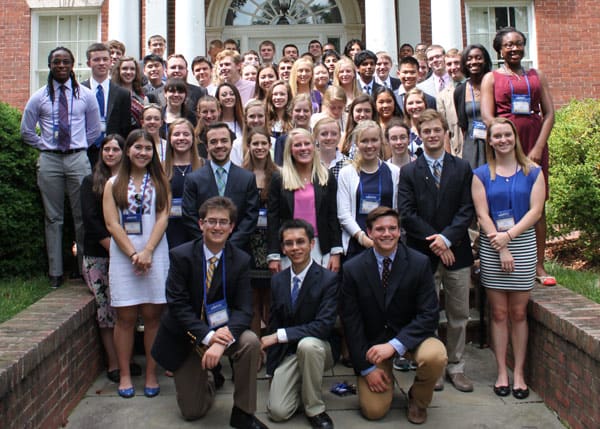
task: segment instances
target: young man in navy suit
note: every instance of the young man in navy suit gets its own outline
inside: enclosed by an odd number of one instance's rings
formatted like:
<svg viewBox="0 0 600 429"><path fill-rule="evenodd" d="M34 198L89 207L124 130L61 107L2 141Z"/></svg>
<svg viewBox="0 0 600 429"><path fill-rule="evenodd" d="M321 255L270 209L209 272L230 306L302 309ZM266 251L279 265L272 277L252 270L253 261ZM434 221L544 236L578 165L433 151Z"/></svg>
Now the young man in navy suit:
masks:
<svg viewBox="0 0 600 429"><path fill-rule="evenodd" d="M398 205L407 234L407 245L429 256L437 292L443 284L445 295L445 307L448 323L446 345L448 352L448 367L446 371L448 379L458 391L467 392L473 391L473 384L464 374L464 354L469 308L470 269L473 259L468 230L474 216L474 210L471 194L472 171L468 162L444 152L444 144L448 134L448 126L443 116L435 110L427 109L419 116L417 127L423 142L424 154L401 170L398 194ZM436 390L443 390L444 382L442 377L436 384Z"/></svg>
<svg viewBox="0 0 600 429"><path fill-rule="evenodd" d="M342 288L340 296L340 312L354 369L358 377L358 394L361 413L369 420L377 420L383 418L390 408L393 396L394 380L392 370L392 359L396 356L404 356L415 361L418 366L413 384L408 393L408 420L415 424L423 424L427 418L427 408L432 399L435 382L442 373L447 361L446 351L443 344L434 335L439 320L438 301L428 258L400 242L400 222L398 213L393 209L380 205L367 215L367 232L374 246L344 263Z"/></svg>
<svg viewBox="0 0 600 429"><path fill-rule="evenodd" d="M272 376L267 409L270 418L275 421L284 421L290 419L298 408L303 408L312 428L331 429L335 426L325 411L326 407L322 398L322 380L324 371L330 369L339 355L339 338L335 337L334 328L337 311L338 274L321 267L311 259L311 251L315 244L313 227L306 221L299 219L285 221L279 232L283 253L291 260L291 267L274 275L271 281L272 302L269 329L272 333L261 338L262 347L267 349L267 374Z"/></svg>
<svg viewBox="0 0 600 429"><path fill-rule="evenodd" d="M163 316L152 351L153 356L164 368L173 372L178 405L185 420L195 420L204 416L212 405L215 394L215 384L211 370L217 365L224 354L232 359L235 374L234 389L234 403L229 423L232 427L243 429L265 429L265 425L254 416L256 409L256 377L260 356L260 341L250 329L252 314L252 301L249 277L249 255L230 244L227 240L234 228L236 217L236 207L230 199L222 197L213 197L204 202L199 210L199 225L204 237L173 248L170 254L170 267L166 287L168 308Z"/></svg>

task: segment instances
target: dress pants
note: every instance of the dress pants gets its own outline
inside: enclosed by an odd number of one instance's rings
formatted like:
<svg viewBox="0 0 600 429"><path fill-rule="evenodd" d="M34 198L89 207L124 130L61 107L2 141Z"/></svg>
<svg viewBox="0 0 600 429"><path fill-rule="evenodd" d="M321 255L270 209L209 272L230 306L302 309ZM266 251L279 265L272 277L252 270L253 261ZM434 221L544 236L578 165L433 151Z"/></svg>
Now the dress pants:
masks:
<svg viewBox="0 0 600 429"><path fill-rule="evenodd" d="M86 151L82 150L71 154L59 154L41 151L39 155L37 169L37 183L41 194L45 212L45 236L50 276L63 276L63 263L62 242L64 218L64 204L65 190L68 196L74 223L78 253L78 267L82 267L83 244L84 234L80 198L80 187L84 177L90 174L91 170Z"/></svg>
<svg viewBox="0 0 600 429"><path fill-rule="evenodd" d="M469 315L469 292L471 280L471 268L467 267L455 270L449 270L440 262L434 276L436 291L439 298L440 283L444 289L445 308L447 320L447 326L446 345L448 356L448 365L446 370L448 374L464 373L464 354L466 338L466 332Z"/></svg>
<svg viewBox="0 0 600 429"><path fill-rule="evenodd" d="M407 352L404 356L415 361L418 366L413 384L410 389L411 397L420 408L427 408L431 402L436 381L443 373L447 360L446 350L442 342L436 338L430 337L423 341L413 353ZM394 381L392 363L393 357L376 366L385 371L392 383L389 389L382 393L370 392L365 376L358 376L358 393L360 409L363 416L370 420L378 420L384 417L389 410L393 399Z"/></svg>
<svg viewBox="0 0 600 429"><path fill-rule="evenodd" d="M271 383L267 409L270 418L275 421L284 421L290 419L303 404L305 414L310 417L323 413L326 409L322 396L322 383L324 371L332 368L334 363L329 342L313 337L305 337L298 344L296 353L285 357L275 371Z"/></svg>
<svg viewBox="0 0 600 429"><path fill-rule="evenodd" d="M183 365L174 372L174 379L178 405L185 420L196 420L204 416L212 406L215 394L215 387L212 372L202 369L201 362L202 357L194 350L190 352ZM258 364L260 359L260 342L255 334L249 330L245 330L237 341L224 351L224 355L231 357L233 361L233 368L235 373L234 388L234 405L249 414L254 414L256 410L257 380L256 382Z"/></svg>

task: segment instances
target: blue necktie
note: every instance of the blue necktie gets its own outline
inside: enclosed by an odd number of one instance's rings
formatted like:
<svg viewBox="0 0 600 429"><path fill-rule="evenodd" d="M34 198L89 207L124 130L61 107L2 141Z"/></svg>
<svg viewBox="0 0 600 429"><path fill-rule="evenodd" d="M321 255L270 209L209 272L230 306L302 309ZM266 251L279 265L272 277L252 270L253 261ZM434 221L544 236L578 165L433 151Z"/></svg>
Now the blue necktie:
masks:
<svg viewBox="0 0 600 429"><path fill-rule="evenodd" d="M216 180L219 196L224 196L227 180L227 171L222 167L218 167L216 171Z"/></svg>
<svg viewBox="0 0 600 429"><path fill-rule="evenodd" d="M66 86L61 84L60 89L59 99L58 120L58 135L57 141L59 150L64 151L69 150L71 138L70 137L69 110L68 104L66 96Z"/></svg>
<svg viewBox="0 0 600 429"><path fill-rule="evenodd" d="M295 276L293 278L293 285L291 293L291 297L292 307L294 307L298 297L300 289L300 281L299 277Z"/></svg>
<svg viewBox="0 0 600 429"><path fill-rule="evenodd" d="M105 98L103 89L102 85L98 85L97 88L96 97L99 108L100 118L101 116L101 123L105 124ZM99 147L105 136L105 129L104 127L98 139L95 142L95 146Z"/></svg>

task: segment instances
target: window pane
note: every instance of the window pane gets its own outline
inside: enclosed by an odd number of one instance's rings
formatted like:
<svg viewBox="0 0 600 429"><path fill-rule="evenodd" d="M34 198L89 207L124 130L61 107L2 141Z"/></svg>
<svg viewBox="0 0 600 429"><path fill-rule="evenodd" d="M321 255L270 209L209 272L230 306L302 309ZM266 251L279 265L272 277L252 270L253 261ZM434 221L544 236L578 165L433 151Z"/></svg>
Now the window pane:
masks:
<svg viewBox="0 0 600 429"><path fill-rule="evenodd" d="M341 16L335 0L233 0L231 3L227 13L225 25L233 26L250 25L278 25L301 24L317 24L342 23Z"/></svg>

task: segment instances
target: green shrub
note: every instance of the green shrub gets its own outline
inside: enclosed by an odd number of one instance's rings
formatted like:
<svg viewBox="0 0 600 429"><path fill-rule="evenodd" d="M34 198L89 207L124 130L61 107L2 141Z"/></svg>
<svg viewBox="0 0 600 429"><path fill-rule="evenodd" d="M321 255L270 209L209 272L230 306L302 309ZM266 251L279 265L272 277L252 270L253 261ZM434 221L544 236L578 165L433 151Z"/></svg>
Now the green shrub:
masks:
<svg viewBox="0 0 600 429"><path fill-rule="evenodd" d="M20 122L21 112L5 103L0 103L0 254L0 277L44 272L47 266L44 239L44 213L36 181L36 171L37 151L24 143L20 135Z"/></svg>
<svg viewBox="0 0 600 429"><path fill-rule="evenodd" d="M550 159L550 198L548 206L548 222L550 235L557 236L576 230L580 232L580 238L586 258L595 263L600 261L600 100L574 101L557 111L555 125L549 141Z"/></svg>

